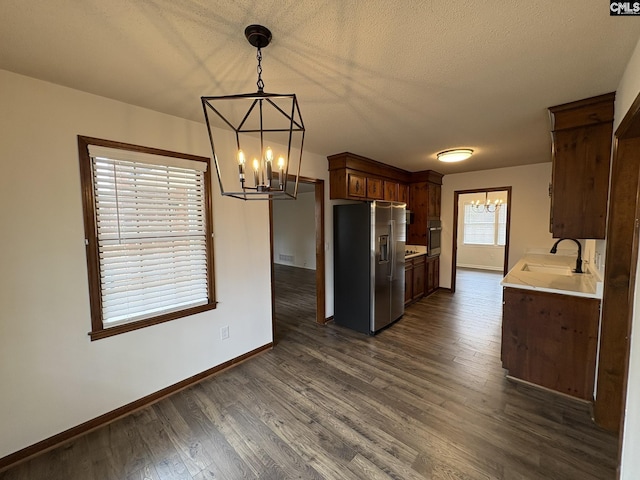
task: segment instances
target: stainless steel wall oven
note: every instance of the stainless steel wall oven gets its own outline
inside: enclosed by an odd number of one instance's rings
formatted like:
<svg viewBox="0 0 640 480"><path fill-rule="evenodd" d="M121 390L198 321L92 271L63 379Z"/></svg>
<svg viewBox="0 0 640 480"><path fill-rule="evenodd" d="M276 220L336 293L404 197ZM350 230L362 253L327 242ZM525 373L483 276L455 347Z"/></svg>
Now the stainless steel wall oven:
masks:
<svg viewBox="0 0 640 480"><path fill-rule="evenodd" d="M440 255L441 251L441 236L442 228L440 220L429 220L427 223L427 256L436 256Z"/></svg>

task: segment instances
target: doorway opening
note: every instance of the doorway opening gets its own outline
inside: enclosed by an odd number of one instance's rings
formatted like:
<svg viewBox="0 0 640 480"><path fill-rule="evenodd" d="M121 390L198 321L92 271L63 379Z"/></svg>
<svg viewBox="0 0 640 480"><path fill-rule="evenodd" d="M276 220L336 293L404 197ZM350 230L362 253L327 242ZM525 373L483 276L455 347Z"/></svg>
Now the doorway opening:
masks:
<svg viewBox="0 0 640 480"><path fill-rule="evenodd" d="M277 319L279 315L302 315L306 318L312 318L318 324L326 324L325 305L325 273L324 180L304 177L300 177L297 201L271 201L269 205L271 265L272 317L273 339L276 344Z"/></svg>
<svg viewBox="0 0 640 480"><path fill-rule="evenodd" d="M454 191L454 212L452 258L451 291L456 292L456 271L460 268L498 272L502 273L501 277L507 274L508 266L511 206L511 186L468 190Z"/></svg>

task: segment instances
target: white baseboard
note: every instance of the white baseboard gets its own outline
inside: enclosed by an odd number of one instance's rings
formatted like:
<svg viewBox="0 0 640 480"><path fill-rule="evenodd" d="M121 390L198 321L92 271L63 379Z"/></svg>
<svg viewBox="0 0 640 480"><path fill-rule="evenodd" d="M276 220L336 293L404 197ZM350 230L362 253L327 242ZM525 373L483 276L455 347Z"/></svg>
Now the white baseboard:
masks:
<svg viewBox="0 0 640 480"><path fill-rule="evenodd" d="M502 272L504 267L500 266L492 266L482 265L462 264L458 264L457 263L456 268L465 268L476 269L485 270L498 271Z"/></svg>
<svg viewBox="0 0 640 480"><path fill-rule="evenodd" d="M274 260L274 263L279 265L288 266L292 267L305 269L310 270L316 270L316 268L311 266L307 266L295 264L293 263L285 262Z"/></svg>

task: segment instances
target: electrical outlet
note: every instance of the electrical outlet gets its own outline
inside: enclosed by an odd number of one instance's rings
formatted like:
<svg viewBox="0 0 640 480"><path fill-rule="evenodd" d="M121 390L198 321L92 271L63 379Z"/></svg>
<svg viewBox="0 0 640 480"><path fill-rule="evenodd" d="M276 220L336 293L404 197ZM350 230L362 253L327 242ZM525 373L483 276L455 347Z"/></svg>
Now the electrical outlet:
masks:
<svg viewBox="0 0 640 480"><path fill-rule="evenodd" d="M229 328L228 326L224 326L220 328L220 336L222 340L225 340L229 338Z"/></svg>

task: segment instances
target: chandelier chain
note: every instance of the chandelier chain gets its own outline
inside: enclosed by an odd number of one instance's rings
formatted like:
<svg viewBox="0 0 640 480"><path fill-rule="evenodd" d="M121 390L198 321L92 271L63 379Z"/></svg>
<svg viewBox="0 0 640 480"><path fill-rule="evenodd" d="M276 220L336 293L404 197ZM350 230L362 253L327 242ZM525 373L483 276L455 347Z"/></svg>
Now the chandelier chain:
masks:
<svg viewBox="0 0 640 480"><path fill-rule="evenodd" d="M262 57L261 48L257 48L257 71L258 77L257 84L258 90L259 92L263 92L264 87L264 83L262 79L262 68L261 63Z"/></svg>

